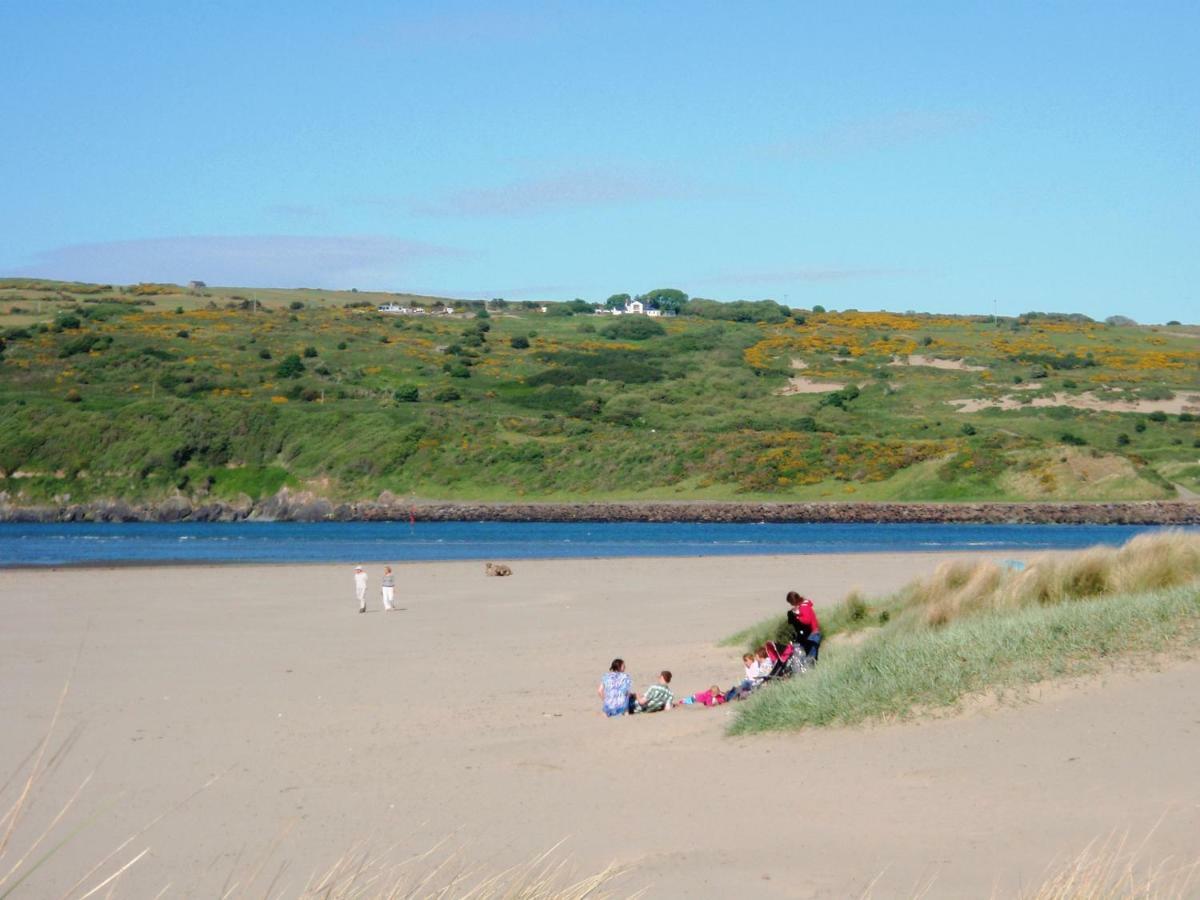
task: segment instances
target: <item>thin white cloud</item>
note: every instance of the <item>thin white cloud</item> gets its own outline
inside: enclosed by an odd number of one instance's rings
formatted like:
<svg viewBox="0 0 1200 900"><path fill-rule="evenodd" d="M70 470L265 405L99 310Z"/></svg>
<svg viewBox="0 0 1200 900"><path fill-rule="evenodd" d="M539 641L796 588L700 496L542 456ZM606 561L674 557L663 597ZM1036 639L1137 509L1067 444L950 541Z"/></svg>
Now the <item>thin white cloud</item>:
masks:
<svg viewBox="0 0 1200 900"><path fill-rule="evenodd" d="M624 206L686 196L690 192L673 180L602 169L585 169L565 172L543 177L514 181L500 187L463 189L432 197L411 199L406 205L411 213L424 216L454 216L475 217L532 215L606 206Z"/></svg>
<svg viewBox="0 0 1200 900"><path fill-rule="evenodd" d="M430 45L466 45L470 46L503 44L507 45L539 39L551 35L556 28L548 13L531 14L504 8L482 9L459 11L432 11L377 21L369 32L359 32L357 39L359 46L388 49L422 49Z"/></svg>
<svg viewBox="0 0 1200 900"><path fill-rule="evenodd" d="M252 286L388 287L424 260L466 255L460 250L416 241L380 236L316 236L246 235L242 236L184 236L73 244L36 253L31 263L12 270L13 275L123 284L147 281L182 283L196 278L210 283Z"/></svg>
<svg viewBox="0 0 1200 900"><path fill-rule="evenodd" d="M322 208L315 205L302 203L277 203L264 208L266 213L275 218L293 221L311 221L321 219L326 216L326 211Z"/></svg>
<svg viewBox="0 0 1200 900"><path fill-rule="evenodd" d="M964 111L930 111L909 110L878 116L845 120L829 127L813 130L794 139L771 144L764 148L768 155L778 157L841 157L887 149L921 140L931 139L972 128L983 120L978 114Z"/></svg>
<svg viewBox="0 0 1200 900"><path fill-rule="evenodd" d="M897 268L871 267L811 267L793 269L730 271L693 279L694 283L705 284L737 286L741 285L837 282L858 279L912 275L912 270Z"/></svg>

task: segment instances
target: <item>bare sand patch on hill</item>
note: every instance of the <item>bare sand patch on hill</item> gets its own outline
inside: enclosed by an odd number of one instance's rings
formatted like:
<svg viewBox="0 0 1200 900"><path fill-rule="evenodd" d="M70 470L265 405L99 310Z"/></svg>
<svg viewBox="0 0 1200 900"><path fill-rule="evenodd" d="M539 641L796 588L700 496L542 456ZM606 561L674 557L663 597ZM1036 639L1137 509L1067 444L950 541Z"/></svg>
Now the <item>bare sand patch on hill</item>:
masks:
<svg viewBox="0 0 1200 900"><path fill-rule="evenodd" d="M889 362L889 366L906 367L910 366L921 367L926 367L944 370L961 371L985 371L987 367L970 365L961 359L946 359L913 354L903 358L895 357Z"/></svg>
<svg viewBox="0 0 1200 900"><path fill-rule="evenodd" d="M840 390L846 387L846 383L820 381L802 376L793 376L788 379L788 384L776 392L779 395L813 394L826 393Z"/></svg>
<svg viewBox="0 0 1200 900"><path fill-rule="evenodd" d="M994 398L979 398L959 399L947 401L961 412L970 413L990 409L1012 410L1031 407L1038 408L1062 406L1080 409L1102 411L1148 413L1158 411L1170 414L1200 411L1200 394L1190 393L1177 393L1172 399L1158 400L1141 399L1134 401L1101 399L1093 393L1072 394L1057 392L1052 396L1021 399L1010 396Z"/></svg>

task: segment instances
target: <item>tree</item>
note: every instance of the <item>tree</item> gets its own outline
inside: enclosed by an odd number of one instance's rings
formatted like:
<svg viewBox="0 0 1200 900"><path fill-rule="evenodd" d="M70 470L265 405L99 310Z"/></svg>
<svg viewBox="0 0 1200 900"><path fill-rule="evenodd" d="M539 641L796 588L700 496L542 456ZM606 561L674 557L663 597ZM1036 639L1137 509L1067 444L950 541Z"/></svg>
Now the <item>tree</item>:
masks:
<svg viewBox="0 0 1200 900"><path fill-rule="evenodd" d="M288 354L280 363L276 371L277 377L284 378L299 378L305 371L305 367L299 355L295 354Z"/></svg>
<svg viewBox="0 0 1200 900"><path fill-rule="evenodd" d="M688 302L688 295L680 290L666 288L651 290L641 298L648 308L654 308L669 312L679 313Z"/></svg>
<svg viewBox="0 0 1200 900"><path fill-rule="evenodd" d="M490 319L490 314L485 307L484 309L479 309L476 313L476 319Z"/></svg>
<svg viewBox="0 0 1200 900"><path fill-rule="evenodd" d="M826 308L819 304L812 306L812 313L817 314L822 314L826 312Z"/></svg>
<svg viewBox="0 0 1200 900"><path fill-rule="evenodd" d="M631 301L631 296L626 293L619 293L610 296L604 303L604 307L608 309L623 309L627 303Z"/></svg>

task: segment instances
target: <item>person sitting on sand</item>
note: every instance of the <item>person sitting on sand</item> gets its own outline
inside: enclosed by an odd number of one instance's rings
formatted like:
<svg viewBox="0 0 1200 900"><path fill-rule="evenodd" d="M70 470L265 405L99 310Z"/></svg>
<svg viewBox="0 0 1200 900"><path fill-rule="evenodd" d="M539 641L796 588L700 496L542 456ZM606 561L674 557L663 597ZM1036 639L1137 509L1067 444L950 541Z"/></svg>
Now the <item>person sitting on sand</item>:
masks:
<svg viewBox="0 0 1200 900"><path fill-rule="evenodd" d="M711 707L725 703L727 698L718 685L713 685L707 690L702 692L698 692L681 700L680 703L686 705L702 705L707 707Z"/></svg>
<svg viewBox="0 0 1200 900"><path fill-rule="evenodd" d="M813 662L817 661L821 639L820 626L811 601L794 591L787 593L787 601L791 607L787 615L788 621L793 630L793 642L799 645L807 657Z"/></svg>
<svg viewBox="0 0 1200 900"><path fill-rule="evenodd" d="M674 696L669 686L672 679L672 673L664 669L660 674L659 682L647 689L646 693L638 698L638 712L652 712L663 711L671 709Z"/></svg>
<svg viewBox="0 0 1200 900"><path fill-rule="evenodd" d="M621 716L631 711L636 698L632 688L631 678L625 671L625 662L618 657L611 662L610 669L603 677L598 688L598 695L602 700L602 708L605 715L609 717Z"/></svg>

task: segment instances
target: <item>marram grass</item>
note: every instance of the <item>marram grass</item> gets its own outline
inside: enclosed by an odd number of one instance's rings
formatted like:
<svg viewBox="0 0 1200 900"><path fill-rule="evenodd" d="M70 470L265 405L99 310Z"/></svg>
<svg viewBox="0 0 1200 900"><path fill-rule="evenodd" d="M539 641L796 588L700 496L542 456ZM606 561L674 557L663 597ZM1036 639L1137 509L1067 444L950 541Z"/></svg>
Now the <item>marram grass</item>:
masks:
<svg viewBox="0 0 1200 900"><path fill-rule="evenodd" d="M1200 631L1200 536L1176 531L1136 537L1121 548L1098 548L1074 554L1046 554L1035 558L1022 573L1010 573L988 562L943 564L931 578L918 581L893 596L872 604L853 596L823 616L826 635L875 628L861 643L851 646L834 641L824 643L821 664L807 676L762 690L742 706L731 730L736 734L827 725L849 725L872 719L905 717L917 710L952 706L968 695L1024 686L1048 679L1091 672L1112 658L1196 646ZM782 620L771 618L733 637L755 643L779 633Z"/></svg>

